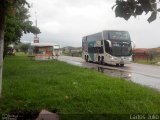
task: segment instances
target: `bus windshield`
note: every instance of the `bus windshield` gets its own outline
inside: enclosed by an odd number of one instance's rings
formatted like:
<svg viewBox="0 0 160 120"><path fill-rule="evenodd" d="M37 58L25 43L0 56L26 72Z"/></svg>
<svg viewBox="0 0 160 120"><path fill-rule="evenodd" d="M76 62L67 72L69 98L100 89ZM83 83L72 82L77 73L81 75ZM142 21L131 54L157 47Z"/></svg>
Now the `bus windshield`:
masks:
<svg viewBox="0 0 160 120"><path fill-rule="evenodd" d="M130 40L130 37L128 32L124 31L110 31L109 34L108 38L109 36L109 40Z"/></svg>
<svg viewBox="0 0 160 120"><path fill-rule="evenodd" d="M115 56L130 56L132 51L132 48L131 43L127 43L122 42L118 43L112 43L111 52L112 55Z"/></svg>

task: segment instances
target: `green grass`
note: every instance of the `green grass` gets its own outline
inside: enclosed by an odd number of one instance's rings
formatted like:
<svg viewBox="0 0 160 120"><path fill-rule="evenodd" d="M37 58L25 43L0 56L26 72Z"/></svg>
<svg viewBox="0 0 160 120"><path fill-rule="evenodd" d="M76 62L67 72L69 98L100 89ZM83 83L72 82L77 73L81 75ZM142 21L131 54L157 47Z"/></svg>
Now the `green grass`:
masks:
<svg viewBox="0 0 160 120"><path fill-rule="evenodd" d="M15 55L18 56L25 56L28 55L23 52L16 52Z"/></svg>
<svg viewBox="0 0 160 120"><path fill-rule="evenodd" d="M160 57L158 57L154 58L154 59L150 61L151 60L146 61L148 60L136 60L133 62L141 64L154 65L159 65L156 63L160 62Z"/></svg>
<svg viewBox="0 0 160 120"><path fill-rule="evenodd" d="M154 65L157 63L154 61L141 60L136 60L133 62L141 64Z"/></svg>
<svg viewBox="0 0 160 120"><path fill-rule="evenodd" d="M27 57L23 56L13 56L11 57L7 57L4 61L3 84L3 96L0 100L0 114L14 110L34 110L47 109L49 110L58 109L58 112L64 114L102 114L109 113L113 114L148 113L160 113L160 93L150 88L147 88L133 83L129 81L124 80L107 76L90 69L82 68L54 60L55 61L30 61Z"/></svg>

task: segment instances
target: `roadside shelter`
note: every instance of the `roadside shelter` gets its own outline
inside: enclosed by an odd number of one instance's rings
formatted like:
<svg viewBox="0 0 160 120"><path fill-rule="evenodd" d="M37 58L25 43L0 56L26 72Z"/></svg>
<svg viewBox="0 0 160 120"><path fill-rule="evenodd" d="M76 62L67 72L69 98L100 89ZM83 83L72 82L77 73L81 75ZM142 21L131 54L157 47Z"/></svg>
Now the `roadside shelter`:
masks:
<svg viewBox="0 0 160 120"><path fill-rule="evenodd" d="M28 51L28 56L32 58L35 58L35 60L49 60L53 59L53 48L54 44L52 43L31 43L30 47Z"/></svg>

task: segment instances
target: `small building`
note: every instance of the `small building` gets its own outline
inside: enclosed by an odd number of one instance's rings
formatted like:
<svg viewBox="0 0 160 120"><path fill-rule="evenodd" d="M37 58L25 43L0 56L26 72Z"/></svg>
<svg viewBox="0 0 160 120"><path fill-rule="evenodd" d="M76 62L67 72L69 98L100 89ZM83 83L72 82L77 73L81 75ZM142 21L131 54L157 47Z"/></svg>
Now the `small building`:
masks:
<svg viewBox="0 0 160 120"><path fill-rule="evenodd" d="M52 43L32 43L31 42L30 47L28 51L28 56L32 58L35 58L35 60L50 60L54 58L54 52L55 54L54 49L54 45L57 52L59 48L56 46L58 46L56 43L56 45Z"/></svg>
<svg viewBox="0 0 160 120"><path fill-rule="evenodd" d="M60 45L56 44L54 44L53 49L53 55L54 57L58 57L60 54Z"/></svg>
<svg viewBox="0 0 160 120"><path fill-rule="evenodd" d="M133 50L133 61L138 60L149 60L149 49L145 48L137 48Z"/></svg>

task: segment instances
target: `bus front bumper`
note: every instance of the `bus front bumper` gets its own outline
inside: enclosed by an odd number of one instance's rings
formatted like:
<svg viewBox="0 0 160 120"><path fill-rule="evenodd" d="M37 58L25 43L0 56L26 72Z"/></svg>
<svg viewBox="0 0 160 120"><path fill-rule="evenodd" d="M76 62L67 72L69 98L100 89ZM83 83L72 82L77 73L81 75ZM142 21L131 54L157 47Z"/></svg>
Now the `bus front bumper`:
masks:
<svg viewBox="0 0 160 120"><path fill-rule="evenodd" d="M111 63L118 64L130 64L132 61L132 57L112 57L111 59Z"/></svg>

